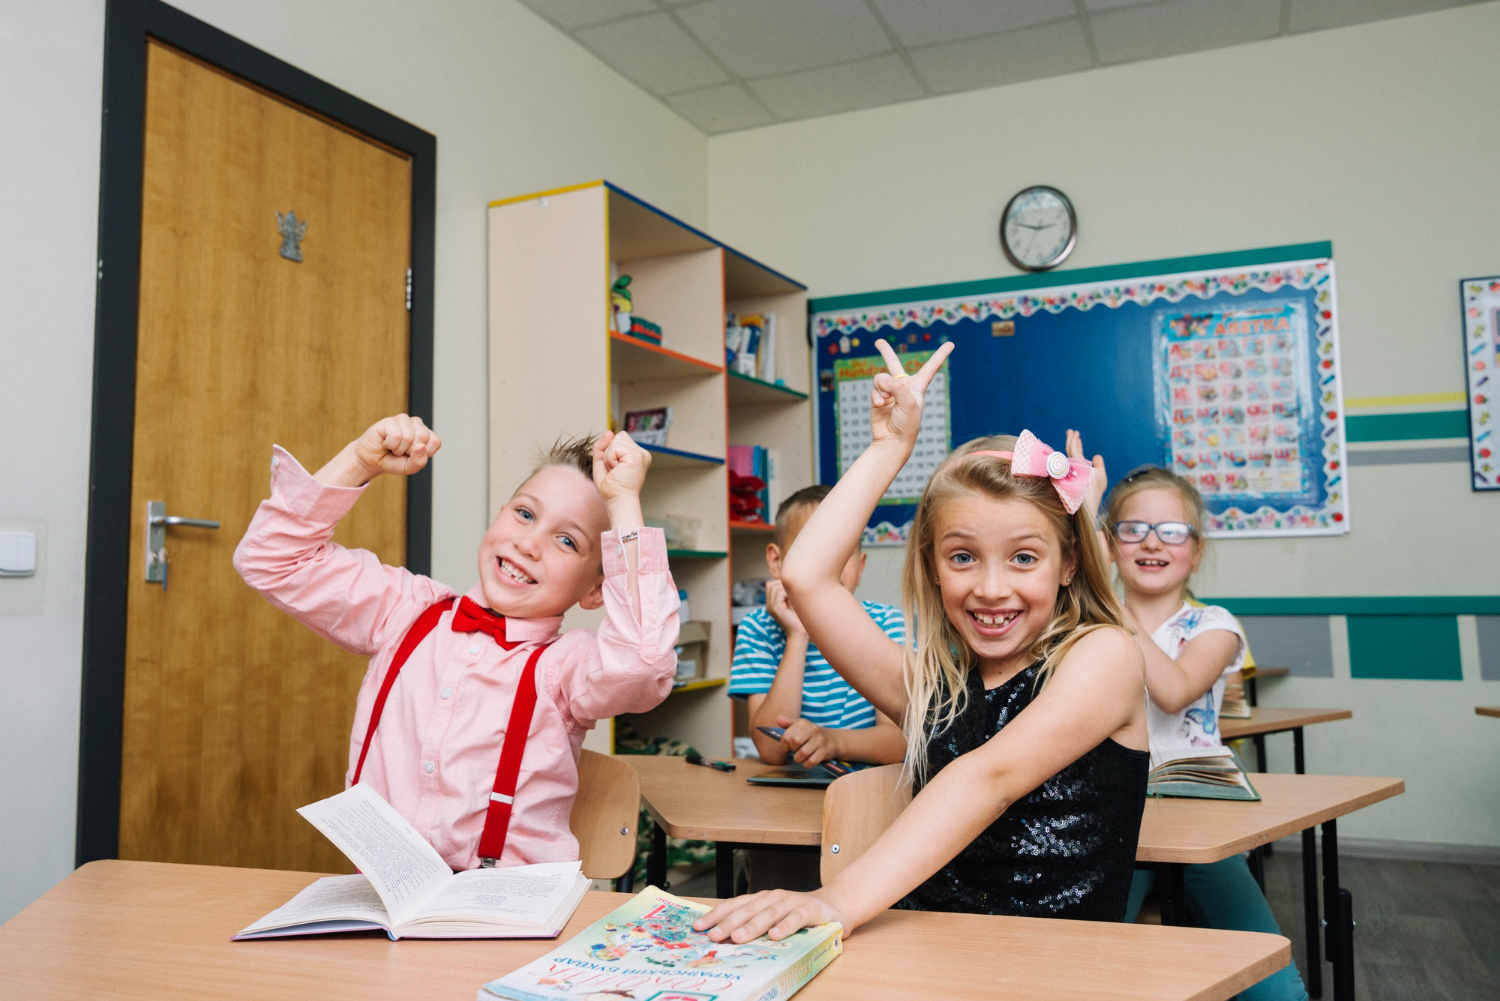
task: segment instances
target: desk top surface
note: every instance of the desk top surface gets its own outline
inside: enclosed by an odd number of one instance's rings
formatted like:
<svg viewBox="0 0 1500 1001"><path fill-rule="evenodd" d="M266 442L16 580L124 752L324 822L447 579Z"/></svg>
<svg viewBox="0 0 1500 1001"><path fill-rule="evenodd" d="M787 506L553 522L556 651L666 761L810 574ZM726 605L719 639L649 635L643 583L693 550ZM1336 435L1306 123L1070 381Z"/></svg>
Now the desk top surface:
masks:
<svg viewBox="0 0 1500 1001"><path fill-rule="evenodd" d="M1350 813L1404 792L1404 781L1394 778L1256 773L1249 777L1262 798L1259 802L1174 798L1147 798L1136 860L1146 862L1202 863L1213 862Z"/></svg>
<svg viewBox="0 0 1500 1001"><path fill-rule="evenodd" d="M821 845L823 789L749 785L746 778L775 767L754 759L736 759L737 771L729 773L702 766L689 765L683 757L674 756L622 755L640 774L644 806L671 837L754 844Z"/></svg>
<svg viewBox="0 0 1500 1001"><path fill-rule="evenodd" d="M1290 708L1257 706L1251 709L1252 716L1248 719L1220 718L1221 736L1225 740L1283 731L1319 723L1352 718L1353 712L1347 709L1319 708Z"/></svg>
<svg viewBox="0 0 1500 1001"><path fill-rule="evenodd" d="M225 1001L311 997L322 999L472 999L483 985L552 949L552 940L390 942L384 935L366 933L232 943L228 936L289 898L318 874L108 860L85 865L0 929L0 996L42 1000L108 996L115 999ZM888 910L847 938L845 953L798 993L806 1001L928 996L937 970L944 998L1072 999L1180 999L1225 999L1290 961L1290 944L1282 936L1201 929ZM587 896L558 940L565 940L627 899L627 895L592 892Z"/></svg>
<svg viewBox="0 0 1500 1001"><path fill-rule="evenodd" d="M1500 706L1476 706L1476 714L1485 716L1500 717Z"/></svg>

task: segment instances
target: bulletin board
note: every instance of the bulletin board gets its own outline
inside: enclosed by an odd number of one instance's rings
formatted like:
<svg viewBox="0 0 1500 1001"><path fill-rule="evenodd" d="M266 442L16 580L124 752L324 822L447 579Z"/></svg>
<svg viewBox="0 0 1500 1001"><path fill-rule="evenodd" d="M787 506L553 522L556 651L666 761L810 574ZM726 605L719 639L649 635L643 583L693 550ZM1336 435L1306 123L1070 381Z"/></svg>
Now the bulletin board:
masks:
<svg viewBox="0 0 1500 1001"><path fill-rule="evenodd" d="M815 425L819 482L834 483L868 445L870 382L882 368L875 338L888 339L913 372L946 340L956 351L928 388L921 433L914 454L871 517L863 537L868 545L903 545L924 484L949 450L976 436L1029 430L1059 450L1069 427L1080 430L1088 454L1103 453L1112 482L1143 463L1169 466L1198 485L1208 509L1208 534L1220 537L1335 535L1350 528L1332 244L1321 243L815 300L809 303L815 374Z"/></svg>
<svg viewBox="0 0 1500 1001"><path fill-rule="evenodd" d="M1464 279L1460 284L1464 321L1464 346L1470 428L1470 452L1473 490L1500 490L1500 461L1495 456L1494 428L1500 413L1496 406L1497 387L1491 381L1500 360L1500 276Z"/></svg>

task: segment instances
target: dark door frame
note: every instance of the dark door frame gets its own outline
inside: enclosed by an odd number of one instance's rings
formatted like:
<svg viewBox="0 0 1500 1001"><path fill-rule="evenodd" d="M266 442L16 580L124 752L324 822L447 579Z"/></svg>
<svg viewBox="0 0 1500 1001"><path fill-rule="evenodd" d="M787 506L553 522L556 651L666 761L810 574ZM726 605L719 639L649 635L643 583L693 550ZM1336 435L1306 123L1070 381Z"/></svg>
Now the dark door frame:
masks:
<svg viewBox="0 0 1500 1001"><path fill-rule="evenodd" d="M129 546L134 513L130 510L140 261L147 39L156 39L411 156L412 171L409 412L431 421L433 394L433 311L436 165L436 137L158 0L108 0L106 10L96 314L83 641L78 800L75 855L77 864L117 856L121 782ZM429 573L431 550L431 472L427 470L407 479L407 566L417 573Z"/></svg>

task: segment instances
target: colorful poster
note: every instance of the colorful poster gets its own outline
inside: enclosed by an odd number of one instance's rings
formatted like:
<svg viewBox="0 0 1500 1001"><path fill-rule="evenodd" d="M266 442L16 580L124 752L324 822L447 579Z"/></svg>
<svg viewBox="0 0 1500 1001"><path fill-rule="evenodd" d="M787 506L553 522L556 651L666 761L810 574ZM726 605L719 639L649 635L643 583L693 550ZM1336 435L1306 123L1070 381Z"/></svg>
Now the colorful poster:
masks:
<svg viewBox="0 0 1500 1001"><path fill-rule="evenodd" d="M1491 381L1500 360L1500 276L1462 280L1460 285L1464 317L1464 342L1470 427L1470 451L1473 490L1500 490L1500 468L1495 455L1494 426L1500 414L1495 405L1495 384Z"/></svg>
<svg viewBox="0 0 1500 1001"><path fill-rule="evenodd" d="M945 365L934 376L923 399L923 419L913 454L882 498L881 504L917 504L928 480L952 447L948 415L948 379ZM836 389L838 476L842 475L871 443L870 413L874 376L887 368L879 355L870 357L841 358L835 362L833 371ZM933 355L932 351L903 353L903 365L907 374L915 373Z"/></svg>

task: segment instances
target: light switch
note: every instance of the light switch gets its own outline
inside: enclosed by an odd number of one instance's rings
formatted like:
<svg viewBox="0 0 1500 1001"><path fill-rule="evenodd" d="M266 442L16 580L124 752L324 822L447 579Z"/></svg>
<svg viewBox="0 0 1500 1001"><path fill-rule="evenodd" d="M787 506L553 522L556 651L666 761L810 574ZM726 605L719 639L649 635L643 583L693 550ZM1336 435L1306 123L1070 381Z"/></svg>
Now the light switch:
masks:
<svg viewBox="0 0 1500 1001"><path fill-rule="evenodd" d="M37 550L35 533L24 531L0 531L0 576L32 576L36 570L36 554Z"/></svg>

